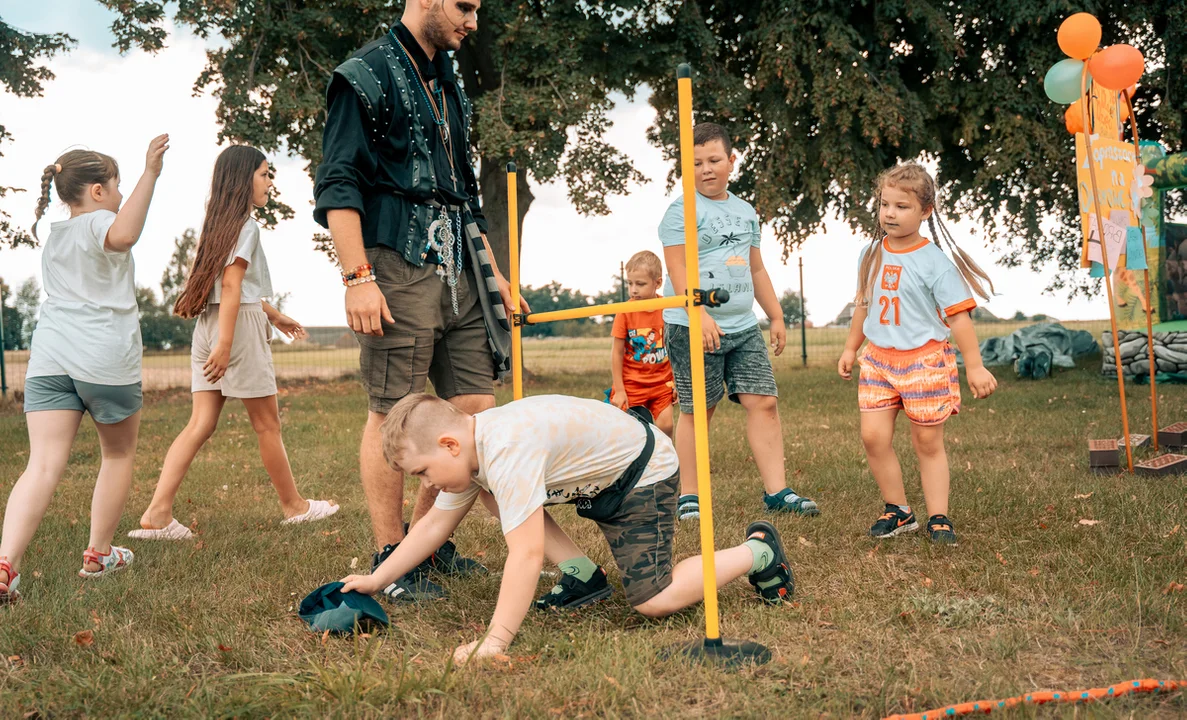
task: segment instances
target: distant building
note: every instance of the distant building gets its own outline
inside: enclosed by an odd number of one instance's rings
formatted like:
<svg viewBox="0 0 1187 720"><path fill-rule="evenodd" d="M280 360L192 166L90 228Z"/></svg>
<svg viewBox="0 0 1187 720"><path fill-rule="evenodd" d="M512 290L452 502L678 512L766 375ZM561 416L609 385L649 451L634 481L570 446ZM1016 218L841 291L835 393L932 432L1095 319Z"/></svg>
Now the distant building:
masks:
<svg viewBox="0 0 1187 720"><path fill-rule="evenodd" d="M299 343L326 347L349 348L357 348L358 344L353 332L347 326L326 326L310 327L304 327L309 337Z"/></svg>
<svg viewBox="0 0 1187 720"><path fill-rule="evenodd" d="M842 310L830 325L840 327L849 327L856 307L854 302L849 302Z"/></svg>

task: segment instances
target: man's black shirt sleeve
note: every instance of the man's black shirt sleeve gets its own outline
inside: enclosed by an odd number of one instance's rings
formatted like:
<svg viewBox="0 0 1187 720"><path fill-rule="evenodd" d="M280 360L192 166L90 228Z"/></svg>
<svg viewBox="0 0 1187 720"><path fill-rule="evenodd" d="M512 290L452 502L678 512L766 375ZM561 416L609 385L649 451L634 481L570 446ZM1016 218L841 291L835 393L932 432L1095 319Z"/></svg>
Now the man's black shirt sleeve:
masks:
<svg viewBox="0 0 1187 720"><path fill-rule="evenodd" d="M314 193L315 197L314 220L322 226L328 228L327 211L334 209L353 209L364 216L364 195L371 191L377 168L378 157L375 149L367 139L370 120L365 113L360 99L344 78L334 74L328 94L328 112L323 134L323 158L316 174Z"/></svg>

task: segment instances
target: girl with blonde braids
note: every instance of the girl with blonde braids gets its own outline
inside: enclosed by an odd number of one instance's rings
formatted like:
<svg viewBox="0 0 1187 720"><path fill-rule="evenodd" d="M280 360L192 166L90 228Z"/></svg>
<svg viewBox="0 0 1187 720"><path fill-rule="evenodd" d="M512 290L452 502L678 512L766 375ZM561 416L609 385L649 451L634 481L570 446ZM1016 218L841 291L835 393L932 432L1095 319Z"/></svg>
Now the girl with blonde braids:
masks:
<svg viewBox="0 0 1187 720"><path fill-rule="evenodd" d="M102 577L133 562L133 552L111 544L131 483L141 408L141 339L131 250L140 237L168 144L167 134L152 139L147 154L145 171L122 209L118 165L113 158L91 150L69 150L44 170L33 230L49 205L51 184L70 211L69 219L53 223L42 253L43 286L47 294L33 337L26 377L24 407L30 443L29 463L9 495L0 542L0 605L18 599L22 558L47 509L69 459L71 447L85 411L90 413L98 431L102 460L92 500L90 537L79 575L85 578Z"/></svg>
<svg viewBox="0 0 1187 720"><path fill-rule="evenodd" d="M986 273L955 243L936 211L936 182L918 163L905 163L889 169L878 178L876 200L879 222L884 234L863 251L859 267L858 286L850 333L837 369L842 378L851 380L854 363L860 363L859 396L862 442L886 507L868 533L874 538L884 538L919 529L906 497L899 463L892 446L896 417L901 409L910 420L912 441L919 463L923 493L930 516L926 527L933 542L956 545L954 525L948 517L949 469L943 442L943 423L960 410L960 389L955 353L948 341L950 333L963 355L968 383L975 398L986 398L996 389L996 379L983 365L970 313L976 306L972 292L988 300L994 289ZM918 232L925 219L931 230L931 241ZM949 247L951 259L941 250L940 239Z"/></svg>

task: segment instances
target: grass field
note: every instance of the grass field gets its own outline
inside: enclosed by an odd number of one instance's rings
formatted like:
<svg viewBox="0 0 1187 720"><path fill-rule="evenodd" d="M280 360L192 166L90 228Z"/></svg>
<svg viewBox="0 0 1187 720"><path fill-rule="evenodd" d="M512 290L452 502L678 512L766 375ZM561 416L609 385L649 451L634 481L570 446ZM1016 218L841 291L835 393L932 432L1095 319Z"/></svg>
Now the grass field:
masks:
<svg viewBox="0 0 1187 720"><path fill-rule="evenodd" d="M609 339L605 337L558 337L554 338L527 338L524 342L525 368L531 373L550 376L603 374L609 384ZM358 348L341 348L300 345L292 346L273 341L276 374L281 380L338 379L358 372ZM847 328L809 328L802 340L798 329L789 330L786 350L781 357L774 359L776 370L802 367L805 353L810 367L832 367L841 353L848 333ZM190 387L191 376L189 350L185 348L178 352L152 352L144 354L143 385L148 391ZM7 351L5 357L8 367L8 384L13 390L22 391L29 351ZM1009 334L1031 323L1007 321L977 324L978 336L982 339ZM1063 323L1067 328L1089 331L1099 343L1102 332L1110 327L1107 320L1095 321L1072 321Z"/></svg>
<svg viewBox="0 0 1187 720"><path fill-rule="evenodd" d="M285 438L303 492L314 497L335 497L344 509L331 521L307 527L283 527L244 412L230 404L222 428L196 461L179 498L178 518L195 526L200 540L183 544L131 543L138 560L128 571L98 583L75 577L87 536L89 497L99 458L94 427L85 422L66 477L24 563L25 602L0 612L0 717L874 717L1044 689L1081 689L1137 678L1187 679L1187 595L1171 583L1187 583L1187 479L1090 475L1084 441L1119 434L1114 383L1100 380L1095 362L1042 382L1020 382L1007 371L994 398L967 405L948 428L959 548L931 547L920 533L877 545L863 535L881 508L856 435L855 389L826 368L795 369L784 362L778 374L790 479L797 490L820 501L822 517L776 519L791 552L799 587L793 604L763 607L743 582L720 592L725 634L764 642L776 656L771 664L730 674L658 659L659 650L701 636L704 617L698 608L657 623L633 614L618 591L611 600L575 616L530 615L506 661L487 667L450 668L452 648L477 636L491 611L506 550L497 528L481 508L458 529L458 546L491 566L491 577L444 580L452 599L425 606L389 606L394 627L371 638L329 639L308 632L292 611L305 592L369 563L369 531L355 457L365 401L355 382L288 386L282 392ZM729 404L717 415L711 443L718 543L735 543L759 512L759 483L745 443L740 409ZM133 491L120 532L131 530L150 496L164 453L190 412L186 393L148 396ZM1013 711L1012 717L1181 717L1187 714L1187 694L1126 698L1077 710L1069 706ZM28 448L21 416L12 406L0 411L0 483L5 495L24 467ZM565 507L555 514L598 562L613 565L599 531ZM527 390L600 397L599 378L538 377ZM1187 420L1187 399L1181 386L1163 389L1162 420ZM908 439L897 441L913 501L922 503ZM1136 389L1130 397L1135 432L1148 428L1148 397ZM678 557L698 551L695 525L677 531Z"/></svg>

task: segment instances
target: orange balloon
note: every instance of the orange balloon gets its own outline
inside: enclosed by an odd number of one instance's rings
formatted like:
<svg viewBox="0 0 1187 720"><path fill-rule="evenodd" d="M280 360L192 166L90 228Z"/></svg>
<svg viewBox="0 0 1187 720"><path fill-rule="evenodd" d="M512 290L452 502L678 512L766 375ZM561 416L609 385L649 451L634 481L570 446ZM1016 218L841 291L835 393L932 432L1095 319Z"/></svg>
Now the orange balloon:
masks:
<svg viewBox="0 0 1187 720"><path fill-rule="evenodd" d="M1096 50L1101 40L1102 30L1099 22L1092 14L1081 12L1072 15L1063 21L1058 30L1057 38L1060 48L1071 58L1083 60L1091 56Z"/></svg>
<svg viewBox="0 0 1187 720"><path fill-rule="evenodd" d="M1064 115L1065 125L1069 133L1073 135L1084 131L1083 117L1079 103L1072 103L1067 108Z"/></svg>
<svg viewBox="0 0 1187 720"><path fill-rule="evenodd" d="M1125 44L1117 44L1103 50L1092 57L1088 62L1088 69L1095 82L1110 90L1120 91L1136 83L1144 72L1144 58L1141 52L1132 46Z"/></svg>
<svg viewBox="0 0 1187 720"><path fill-rule="evenodd" d="M1129 86L1125 91L1128 96L1132 101L1135 95L1137 87L1136 83Z"/></svg>

